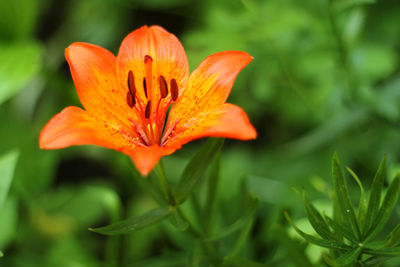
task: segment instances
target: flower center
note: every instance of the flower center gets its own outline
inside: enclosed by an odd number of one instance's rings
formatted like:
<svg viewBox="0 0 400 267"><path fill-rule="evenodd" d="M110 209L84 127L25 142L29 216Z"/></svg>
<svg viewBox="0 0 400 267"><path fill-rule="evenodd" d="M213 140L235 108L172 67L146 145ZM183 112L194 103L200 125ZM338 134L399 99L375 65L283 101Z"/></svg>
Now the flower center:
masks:
<svg viewBox="0 0 400 267"><path fill-rule="evenodd" d="M129 107L135 111L139 120L130 120L140 140L140 144L144 146L149 146L154 144L163 145L171 133L173 129L164 129L167 111L172 102L176 101L179 95L179 91L178 84L175 78L167 79L168 75L153 75L153 58L147 54L144 58L144 63L145 75L143 78L143 84L142 86L145 99L141 99L140 95L137 90L135 83L135 76L132 70L129 70L127 80L128 91L127 93L126 100Z"/></svg>

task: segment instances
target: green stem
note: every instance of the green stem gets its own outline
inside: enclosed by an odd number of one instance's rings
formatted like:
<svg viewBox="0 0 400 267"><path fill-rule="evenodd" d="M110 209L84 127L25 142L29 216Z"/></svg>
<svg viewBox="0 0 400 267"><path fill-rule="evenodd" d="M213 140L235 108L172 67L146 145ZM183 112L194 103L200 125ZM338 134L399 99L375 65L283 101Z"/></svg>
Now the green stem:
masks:
<svg viewBox="0 0 400 267"><path fill-rule="evenodd" d="M334 9L333 0L329 0L329 4L328 8L329 12L329 21L336 44L338 48L339 59L341 64L342 65L346 75L347 81L351 93L359 93L359 84L352 69L349 58L349 53L348 48L344 40L336 22L335 17L335 13Z"/></svg>
<svg viewBox="0 0 400 267"><path fill-rule="evenodd" d="M161 159L158 164L156 166L156 170L160 179L160 181L166 193L168 201L172 206L174 206L176 205L176 201L174 196L173 194L167 178L166 175L166 173Z"/></svg>

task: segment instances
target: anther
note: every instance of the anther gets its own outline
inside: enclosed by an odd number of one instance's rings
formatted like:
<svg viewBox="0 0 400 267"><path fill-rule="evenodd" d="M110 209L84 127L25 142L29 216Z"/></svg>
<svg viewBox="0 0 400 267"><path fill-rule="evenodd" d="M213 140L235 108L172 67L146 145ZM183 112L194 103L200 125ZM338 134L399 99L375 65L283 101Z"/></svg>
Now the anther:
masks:
<svg viewBox="0 0 400 267"><path fill-rule="evenodd" d="M147 64L152 62L153 60L151 56L147 55L145 55L144 63Z"/></svg>
<svg viewBox="0 0 400 267"><path fill-rule="evenodd" d="M147 87L146 78L143 78L143 87L146 99L147 97L148 99L147 92Z"/></svg>
<svg viewBox="0 0 400 267"><path fill-rule="evenodd" d="M161 97L164 98L168 95L168 86L166 81L164 77L162 76L163 75L159 76L159 85L160 89Z"/></svg>
<svg viewBox="0 0 400 267"><path fill-rule="evenodd" d="M130 108L133 108L134 107L136 103L135 98L130 92L127 92L127 96L126 97L127 103Z"/></svg>
<svg viewBox="0 0 400 267"><path fill-rule="evenodd" d="M128 74L128 80L127 82L129 90L132 96L134 97L136 93L136 89L134 81L134 76L132 71L130 70Z"/></svg>
<svg viewBox="0 0 400 267"><path fill-rule="evenodd" d="M145 113L145 117L146 119L150 118L151 105L151 101L148 101L147 105L146 106Z"/></svg>
<svg viewBox="0 0 400 267"><path fill-rule="evenodd" d="M178 89L178 85L176 79L171 79L170 84L171 90L170 88L171 92L171 96L173 101L177 101L176 100L178 97L179 92Z"/></svg>

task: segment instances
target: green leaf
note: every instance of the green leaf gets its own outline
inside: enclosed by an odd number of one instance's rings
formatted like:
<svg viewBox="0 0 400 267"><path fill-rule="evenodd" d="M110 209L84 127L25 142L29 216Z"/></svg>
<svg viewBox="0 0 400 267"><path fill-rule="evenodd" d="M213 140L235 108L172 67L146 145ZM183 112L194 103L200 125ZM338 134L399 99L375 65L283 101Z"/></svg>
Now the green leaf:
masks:
<svg viewBox="0 0 400 267"><path fill-rule="evenodd" d="M346 245L341 242L330 240L323 239L314 237L314 236L307 234L300 230L294 223L286 211L285 210L284 214L286 218L291 225L296 231L297 233L310 243L323 247L337 249L344 250L348 250L350 247Z"/></svg>
<svg viewBox="0 0 400 267"><path fill-rule="evenodd" d="M209 242L214 242L220 240L229 236L235 233L247 225L249 221L254 215L257 209L258 205L258 199L253 197L249 197L249 200L248 205L246 209L246 213L236 221L230 225L226 227L225 227L216 234L207 239L205 239Z"/></svg>
<svg viewBox="0 0 400 267"><path fill-rule="evenodd" d="M383 201L380 209L375 221L374 222L370 231L367 236L367 240L369 240L376 236L383 228L389 219L392 212L397 202L399 196L400 184L400 174L397 174L395 178L391 184L387 192Z"/></svg>
<svg viewBox="0 0 400 267"><path fill-rule="evenodd" d="M2 81L0 84L0 104L1 104L13 96L29 82L40 70L42 63L41 57L43 48L39 45L35 43L21 43L1 44L0 42L0 80Z"/></svg>
<svg viewBox="0 0 400 267"><path fill-rule="evenodd" d="M307 201L306 196L304 190L302 194L302 199L305 209L307 218L310 223L316 232L323 238L327 239L338 240L336 236L331 232L328 225L322 216L314 206Z"/></svg>
<svg viewBox="0 0 400 267"><path fill-rule="evenodd" d="M258 205L258 201L259 203L258 197L255 197L250 194L248 199L249 203L248 205L249 207L249 212L247 217L247 221L242 232L241 232L228 256L231 257L237 257L242 250L246 243L246 241L250 232L252 228L255 217L256 212Z"/></svg>
<svg viewBox="0 0 400 267"><path fill-rule="evenodd" d="M18 157L19 153L15 150L13 150L5 154L0 157L0 212L4 203L10 187Z"/></svg>
<svg viewBox="0 0 400 267"><path fill-rule="evenodd" d="M0 258L4 256L3 252L1 250L0 253Z"/></svg>
<svg viewBox="0 0 400 267"><path fill-rule="evenodd" d="M356 247L352 249L343 254L338 258L335 261L338 266L344 266L352 263L355 262L355 261L362 251L363 250L359 247Z"/></svg>
<svg viewBox="0 0 400 267"><path fill-rule="evenodd" d="M381 262L382 263L390 259L390 257L384 256L372 256L363 261L363 263L367 265L365 266L381 266Z"/></svg>
<svg viewBox="0 0 400 267"><path fill-rule="evenodd" d="M178 183L175 195L178 203L183 203L190 195L201 183L204 179L207 168L223 145L224 139L218 138L213 138L208 140L201 149L190 161L186 167Z"/></svg>
<svg viewBox="0 0 400 267"><path fill-rule="evenodd" d="M366 196L364 188L360 180L356 174L348 167L346 167L347 170L351 175L354 179L358 185L361 191L359 204L358 209L357 218L359 223L360 228L362 228L365 222L367 205L366 198Z"/></svg>
<svg viewBox="0 0 400 267"><path fill-rule="evenodd" d="M335 232L335 234L339 234L339 235L344 237L350 241L354 243L356 243L358 242L356 238L352 232L347 228L342 226L338 223L329 217L325 215L325 219Z"/></svg>
<svg viewBox="0 0 400 267"><path fill-rule="evenodd" d="M353 206L351 202L346 182L341 171L338 157L336 152L333 157L332 164L332 169L333 181L336 195L338 200L338 204L340 208L340 211L345 222L349 224L356 237L359 238L360 236L360 232Z"/></svg>
<svg viewBox="0 0 400 267"><path fill-rule="evenodd" d="M363 250L363 252L371 255L384 256L389 256L391 257L400 256L400 247L390 247L392 248L387 248L379 249L375 250L366 248Z"/></svg>
<svg viewBox="0 0 400 267"><path fill-rule="evenodd" d="M396 226L389 235L387 239L386 247L387 246L393 246L398 244L400 240L400 224Z"/></svg>
<svg viewBox="0 0 400 267"><path fill-rule="evenodd" d="M152 196L152 197L159 205L165 207L169 205L168 200L165 193L161 187L161 185L154 180L157 180L155 176L152 173L146 178L143 177L134 166L133 164L130 164L133 176L135 180L139 185L145 191Z"/></svg>
<svg viewBox="0 0 400 267"><path fill-rule="evenodd" d="M213 222L214 222L216 206L216 198L219 180L220 180L220 172L221 152L219 151L215 157L213 162L211 168L210 174L208 179L207 194L205 206L204 205L203 217L205 233L208 235L212 230Z"/></svg>
<svg viewBox="0 0 400 267"><path fill-rule="evenodd" d="M373 0L340 0L338 1L334 1L334 8L336 12L340 12L353 7L362 5L371 4L375 3L377 1Z"/></svg>
<svg viewBox="0 0 400 267"><path fill-rule="evenodd" d="M368 230L369 231L372 226L373 223L376 219L379 209L381 198L381 194L385 177L386 163L386 157L385 155L381 162L372 183L370 197L369 196L367 211L366 218L363 230L363 234L366 234Z"/></svg>
<svg viewBox="0 0 400 267"><path fill-rule="evenodd" d="M176 227L178 230L183 232L184 231L188 228L189 225L187 221L184 220L178 210L179 209L177 209L173 211L169 216L170 221L172 225Z"/></svg>
<svg viewBox="0 0 400 267"><path fill-rule="evenodd" d="M107 226L91 229L93 228L89 228L89 230L98 233L108 235L113 235L124 234L144 228L159 222L167 217L173 210L169 208L159 208L161 209L156 209L148 212L138 217L132 218L125 220Z"/></svg>

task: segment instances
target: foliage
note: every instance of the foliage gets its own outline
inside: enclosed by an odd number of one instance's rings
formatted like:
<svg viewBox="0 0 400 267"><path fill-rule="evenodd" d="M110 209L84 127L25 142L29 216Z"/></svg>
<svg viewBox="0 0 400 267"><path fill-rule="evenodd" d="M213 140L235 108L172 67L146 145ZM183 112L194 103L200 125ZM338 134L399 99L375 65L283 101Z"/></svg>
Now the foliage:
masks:
<svg viewBox="0 0 400 267"><path fill-rule="evenodd" d="M353 264L355 266L375 266L392 257L400 256L400 238L399 234L400 224L397 225L386 237L383 241L373 240L384 228L391 215L399 197L400 187L400 174L397 174L390 185L382 201L381 198L385 178L386 164L386 156L382 161L373 180L367 205L366 196L362 184L357 176L349 167L348 171L357 182L360 187L361 193L358 207L355 208L351 200L347 184L341 171L337 155L335 153L332 163L332 167L334 190L333 201L333 217L322 214L306 199L305 192L301 193L308 220L320 238L305 233L297 227L286 212L285 215L287 219L299 235L309 242L318 246L325 247L330 249L330 255L324 254L325 261L332 266L345 266Z"/></svg>

